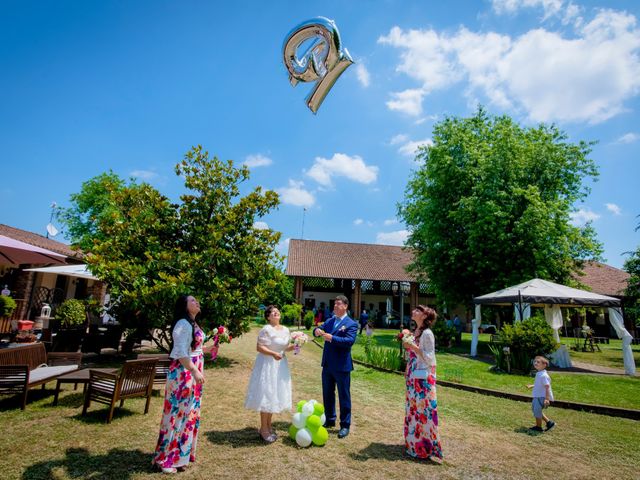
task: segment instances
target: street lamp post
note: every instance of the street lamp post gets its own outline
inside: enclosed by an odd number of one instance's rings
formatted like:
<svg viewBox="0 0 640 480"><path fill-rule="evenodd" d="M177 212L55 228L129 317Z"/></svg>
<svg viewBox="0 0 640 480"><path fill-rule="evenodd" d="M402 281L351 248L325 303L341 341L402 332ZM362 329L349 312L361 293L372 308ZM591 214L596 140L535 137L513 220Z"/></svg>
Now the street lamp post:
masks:
<svg viewBox="0 0 640 480"><path fill-rule="evenodd" d="M404 315L404 296L410 292L410 284L407 282L392 282L392 290L394 297L399 295L400 299L400 320L399 329L401 334L403 329ZM400 355L402 359L403 348L402 341L400 341Z"/></svg>

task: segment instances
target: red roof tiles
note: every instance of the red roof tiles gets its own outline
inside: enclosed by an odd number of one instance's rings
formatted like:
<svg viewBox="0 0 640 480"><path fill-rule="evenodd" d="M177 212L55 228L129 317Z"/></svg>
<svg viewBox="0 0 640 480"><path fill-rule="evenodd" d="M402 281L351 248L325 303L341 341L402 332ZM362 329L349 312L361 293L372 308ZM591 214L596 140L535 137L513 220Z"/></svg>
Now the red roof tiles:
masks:
<svg viewBox="0 0 640 480"><path fill-rule="evenodd" d="M59 253L68 257L74 258L81 260L83 256L81 252L73 250L69 245L47 238L41 235L6 225L0 223L0 234L10 238L43 248Z"/></svg>
<svg viewBox="0 0 640 480"><path fill-rule="evenodd" d="M396 246L290 239L286 272L288 276L372 280L415 281L415 277L406 273L405 267L413 261L413 255L409 249ZM596 293L613 296L622 296L630 275L620 269L596 262L587 262L584 268L585 275L577 278L581 283Z"/></svg>

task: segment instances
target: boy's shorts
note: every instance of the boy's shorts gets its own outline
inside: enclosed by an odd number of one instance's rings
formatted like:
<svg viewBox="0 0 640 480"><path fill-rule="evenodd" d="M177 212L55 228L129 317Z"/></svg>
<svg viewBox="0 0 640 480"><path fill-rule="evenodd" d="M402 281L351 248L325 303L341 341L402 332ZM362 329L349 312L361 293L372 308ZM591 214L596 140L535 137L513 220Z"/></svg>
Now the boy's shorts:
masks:
<svg viewBox="0 0 640 480"><path fill-rule="evenodd" d="M546 408L544 404L545 398L546 397L534 397L532 400L532 408L533 414L535 418L542 418L543 415L542 412L543 409Z"/></svg>

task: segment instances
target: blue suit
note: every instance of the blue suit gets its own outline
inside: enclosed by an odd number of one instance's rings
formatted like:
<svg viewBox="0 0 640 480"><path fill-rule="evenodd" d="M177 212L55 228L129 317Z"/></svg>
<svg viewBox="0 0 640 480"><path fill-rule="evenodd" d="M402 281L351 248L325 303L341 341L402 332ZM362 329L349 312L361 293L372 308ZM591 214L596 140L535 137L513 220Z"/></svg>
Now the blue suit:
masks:
<svg viewBox="0 0 640 480"><path fill-rule="evenodd" d="M333 316L318 327L333 336L331 343L325 340L322 359L322 375L323 399L327 424L332 424L336 422L335 391L337 385L340 408L340 428L349 428L351 420L350 373L353 369L351 354L351 347L355 342L358 330L358 323L347 316L341 320Z"/></svg>

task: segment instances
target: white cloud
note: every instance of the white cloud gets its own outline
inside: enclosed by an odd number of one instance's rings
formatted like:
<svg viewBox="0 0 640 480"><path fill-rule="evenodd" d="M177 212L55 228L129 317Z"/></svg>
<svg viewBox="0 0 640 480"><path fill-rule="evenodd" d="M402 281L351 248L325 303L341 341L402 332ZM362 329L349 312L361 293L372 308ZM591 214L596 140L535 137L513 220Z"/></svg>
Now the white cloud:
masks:
<svg viewBox="0 0 640 480"><path fill-rule="evenodd" d="M311 207L315 202L315 198L312 193L303 188L305 183L292 180L289 180L289 186L280 188L276 190L280 197L282 203L302 207Z"/></svg>
<svg viewBox="0 0 640 480"><path fill-rule="evenodd" d="M364 88L369 87L370 83L370 75L365 65L360 61L356 66L356 72L357 78L360 83Z"/></svg>
<svg viewBox="0 0 640 480"><path fill-rule="evenodd" d="M591 222L599 219L600 215L596 213L589 209L584 209L582 208L577 211L570 214L571 218L571 223L577 226L584 226L587 222Z"/></svg>
<svg viewBox="0 0 640 480"><path fill-rule="evenodd" d="M615 143L622 144L628 144L633 143L640 139L640 135L636 133L630 132L623 135L616 140Z"/></svg>
<svg viewBox="0 0 640 480"><path fill-rule="evenodd" d="M272 159L269 158L261 154L256 154L252 155L248 155L243 163L245 165L250 168L260 167L264 166L268 166L272 164Z"/></svg>
<svg viewBox="0 0 640 480"><path fill-rule="evenodd" d="M357 226L362 225L364 222L364 220L360 218L354 220L353 224Z"/></svg>
<svg viewBox="0 0 640 480"><path fill-rule="evenodd" d="M135 170L129 173L130 176L133 177L140 179L144 181L150 181L155 179L159 176L157 172L152 171L148 170Z"/></svg>
<svg viewBox="0 0 640 480"><path fill-rule="evenodd" d="M392 92L391 95L393 99L386 102L387 107L391 110L399 111L410 116L420 116L422 113L422 102L424 95L424 91L421 89L409 89L401 92Z"/></svg>
<svg viewBox="0 0 640 480"><path fill-rule="evenodd" d="M405 134L398 134L393 137L392 138L389 143L391 145L395 145L406 142L409 138L409 136Z"/></svg>
<svg viewBox="0 0 640 480"><path fill-rule="evenodd" d="M282 255L287 255L288 253L289 246L290 242L290 238L286 238L286 239L281 240L276 247L276 252Z"/></svg>
<svg viewBox="0 0 640 480"><path fill-rule="evenodd" d="M395 218L390 218L392 219L388 219L384 220L383 224L386 226L389 226L394 225L399 223L397 219Z"/></svg>
<svg viewBox="0 0 640 480"><path fill-rule="evenodd" d="M493 0L492 3L494 11L498 14L502 14L507 13L512 14L523 8L542 7L545 19L549 17L560 13L563 5L563 0Z"/></svg>
<svg viewBox="0 0 640 480"><path fill-rule="evenodd" d="M253 225L253 228L260 230L265 230L269 229L268 223L260 221L256 221Z"/></svg>
<svg viewBox="0 0 640 480"><path fill-rule="evenodd" d="M433 145L432 139L423 139L425 140L411 141L407 142L398 149L398 152L406 156L415 156L418 152L418 147L427 145L429 146Z"/></svg>
<svg viewBox="0 0 640 480"><path fill-rule="evenodd" d="M621 208L617 205L613 203L606 203L605 205L608 211L612 212L613 214L617 216L621 215Z"/></svg>
<svg viewBox="0 0 640 480"><path fill-rule="evenodd" d="M409 235L409 230L398 230L400 231L386 232L379 232L376 237L376 244L393 245L402 246L406 241Z"/></svg>
<svg viewBox="0 0 640 480"><path fill-rule="evenodd" d="M309 171L305 174L324 186L332 186L332 177L345 177L358 183L369 184L376 181L379 168L375 166L367 166L361 157L356 155L352 156L340 153L335 153L331 159L316 157L315 162Z"/></svg>
<svg viewBox="0 0 640 480"><path fill-rule="evenodd" d="M636 17L625 12L601 9L589 23L574 22L574 34L567 36L541 28L533 29L518 37L489 32L475 33L463 27L453 34L439 33L434 30L403 30L396 26L391 29L388 35L380 37L377 42L399 48L401 59L396 69L418 82L418 88L394 94L394 101L388 102L388 108L416 116L421 114L423 97L436 90L442 90L454 87L457 82L465 82L464 94L471 103L485 100L501 108L525 113L532 121L567 121L596 123L604 121L625 110L625 102L640 93L640 34ZM505 8L523 3L506 1L500 4ZM555 8L550 2L548 8Z"/></svg>

